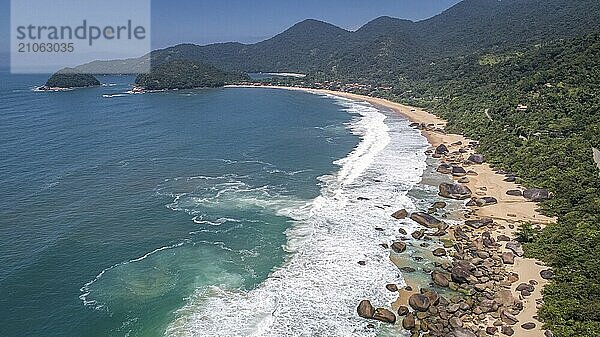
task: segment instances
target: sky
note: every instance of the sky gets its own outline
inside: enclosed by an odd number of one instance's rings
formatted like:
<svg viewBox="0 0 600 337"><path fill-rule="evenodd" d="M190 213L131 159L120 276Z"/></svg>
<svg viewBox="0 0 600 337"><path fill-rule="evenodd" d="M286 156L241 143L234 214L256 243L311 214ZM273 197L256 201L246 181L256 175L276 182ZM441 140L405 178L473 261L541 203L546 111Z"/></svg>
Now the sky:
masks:
<svg viewBox="0 0 600 337"><path fill-rule="evenodd" d="M235 41L245 43L253 43L267 39L283 31L299 21L310 18L325 21L349 30L355 30L372 19L383 15L417 21L431 17L459 2L459 0L251 0L152 0L151 32L153 49L168 47L180 43L210 44L211 43ZM10 31L10 0L0 0L0 54L8 54Z"/></svg>

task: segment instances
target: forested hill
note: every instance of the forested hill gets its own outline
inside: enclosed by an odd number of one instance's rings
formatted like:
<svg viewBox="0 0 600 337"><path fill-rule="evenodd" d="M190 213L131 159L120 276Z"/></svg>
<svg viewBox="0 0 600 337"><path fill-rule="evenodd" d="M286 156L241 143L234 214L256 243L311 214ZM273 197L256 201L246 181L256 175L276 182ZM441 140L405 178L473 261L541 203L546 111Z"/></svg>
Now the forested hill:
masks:
<svg viewBox="0 0 600 337"><path fill-rule="evenodd" d="M538 43L590 33L598 30L600 23L600 1L594 0L465 0L436 16L426 20L415 22L384 17L373 20L355 32L348 31L324 22L313 20L306 20L297 24L273 38L254 44L224 43L203 46L184 44L152 52L150 56L154 66L174 59L188 59L209 64L228 71L241 71L290 72L309 73L320 72L332 75L356 78L373 77L374 71L395 72L409 66L430 62L440 57L462 55L481 50L499 50ZM102 73L110 66L112 74L122 62L95 62L81 67L89 72ZM129 68L133 62L126 62Z"/></svg>
<svg viewBox="0 0 600 337"><path fill-rule="evenodd" d="M193 61L185 60L175 60L167 62L155 67L147 74L139 74L135 81L135 85L140 88L147 90L191 89L198 88L206 88L221 87L228 83L250 80L246 75L224 72L212 66Z"/></svg>

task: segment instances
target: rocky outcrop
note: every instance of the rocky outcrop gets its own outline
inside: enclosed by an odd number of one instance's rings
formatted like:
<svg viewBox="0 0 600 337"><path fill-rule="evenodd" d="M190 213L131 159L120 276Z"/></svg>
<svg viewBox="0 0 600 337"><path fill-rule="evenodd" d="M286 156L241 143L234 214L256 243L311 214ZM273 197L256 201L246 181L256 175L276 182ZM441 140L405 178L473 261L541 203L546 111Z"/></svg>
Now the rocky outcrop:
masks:
<svg viewBox="0 0 600 337"><path fill-rule="evenodd" d="M467 187L463 185L451 183L443 183L439 185L439 195L443 197L453 199L460 200L469 199L472 195L472 191Z"/></svg>
<svg viewBox="0 0 600 337"><path fill-rule="evenodd" d="M471 154L473 155L469 156L468 161L469 161L476 164L482 164L485 160L484 161L484 156L480 154Z"/></svg>
<svg viewBox="0 0 600 337"><path fill-rule="evenodd" d="M523 197L529 201L538 202L544 201L549 199L553 196L552 195L548 190L544 189L526 189L523 193Z"/></svg>
<svg viewBox="0 0 600 337"><path fill-rule="evenodd" d="M445 154L449 153L449 150L446 145L442 144L441 144L437 146L435 150L435 154L441 155L445 155Z"/></svg>

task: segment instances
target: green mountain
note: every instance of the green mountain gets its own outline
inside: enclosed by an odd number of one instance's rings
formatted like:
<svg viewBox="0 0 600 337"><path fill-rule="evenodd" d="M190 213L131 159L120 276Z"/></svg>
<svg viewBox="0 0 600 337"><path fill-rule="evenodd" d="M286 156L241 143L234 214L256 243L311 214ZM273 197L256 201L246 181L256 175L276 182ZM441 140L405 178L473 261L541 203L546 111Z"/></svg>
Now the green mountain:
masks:
<svg viewBox="0 0 600 337"><path fill-rule="evenodd" d="M221 87L228 83L247 80L247 76L225 72L218 69L213 66L193 61L185 60L174 60L162 64L154 68L147 74L139 74L135 81L135 86L148 90L181 89L186 89L216 87Z"/></svg>
<svg viewBox="0 0 600 337"><path fill-rule="evenodd" d="M456 56L483 50L498 50L572 37L597 31L600 20L600 2L595 0L465 0L436 16L419 22L382 17L371 21L354 33L321 21L305 20L274 37L255 44L223 43L204 46L185 44L154 51L138 61L139 68L150 59L153 66L177 59L187 59L210 64L227 71L246 72L260 71L267 72L278 72L323 73L341 76L378 78L371 73L383 70L394 71L410 66L426 64L440 57ZM88 72L101 73L110 68L112 72L126 64L128 72L136 68L134 60L94 62L80 67Z"/></svg>

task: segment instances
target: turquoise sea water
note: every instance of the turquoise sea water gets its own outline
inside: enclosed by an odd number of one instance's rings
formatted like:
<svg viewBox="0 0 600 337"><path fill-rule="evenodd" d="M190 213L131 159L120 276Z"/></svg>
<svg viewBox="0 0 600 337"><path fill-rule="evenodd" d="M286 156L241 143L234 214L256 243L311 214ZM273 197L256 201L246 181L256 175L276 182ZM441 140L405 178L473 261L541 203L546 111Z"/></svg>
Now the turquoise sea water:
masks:
<svg viewBox="0 0 600 337"><path fill-rule="evenodd" d="M355 304L365 296L383 304L394 299L383 287L388 282L402 283L402 276L389 264L388 253L377 244L397 236L397 227L388 216L393 207L415 207L407 193L419 180L425 166L425 141L404 119L361 102L286 90L238 88L127 94L133 77L100 77L103 87L62 92L37 92L32 88L44 82L44 76L12 76L0 73L0 183L3 193L0 203L0 336L15 336L368 336L378 334L355 316Z"/></svg>

